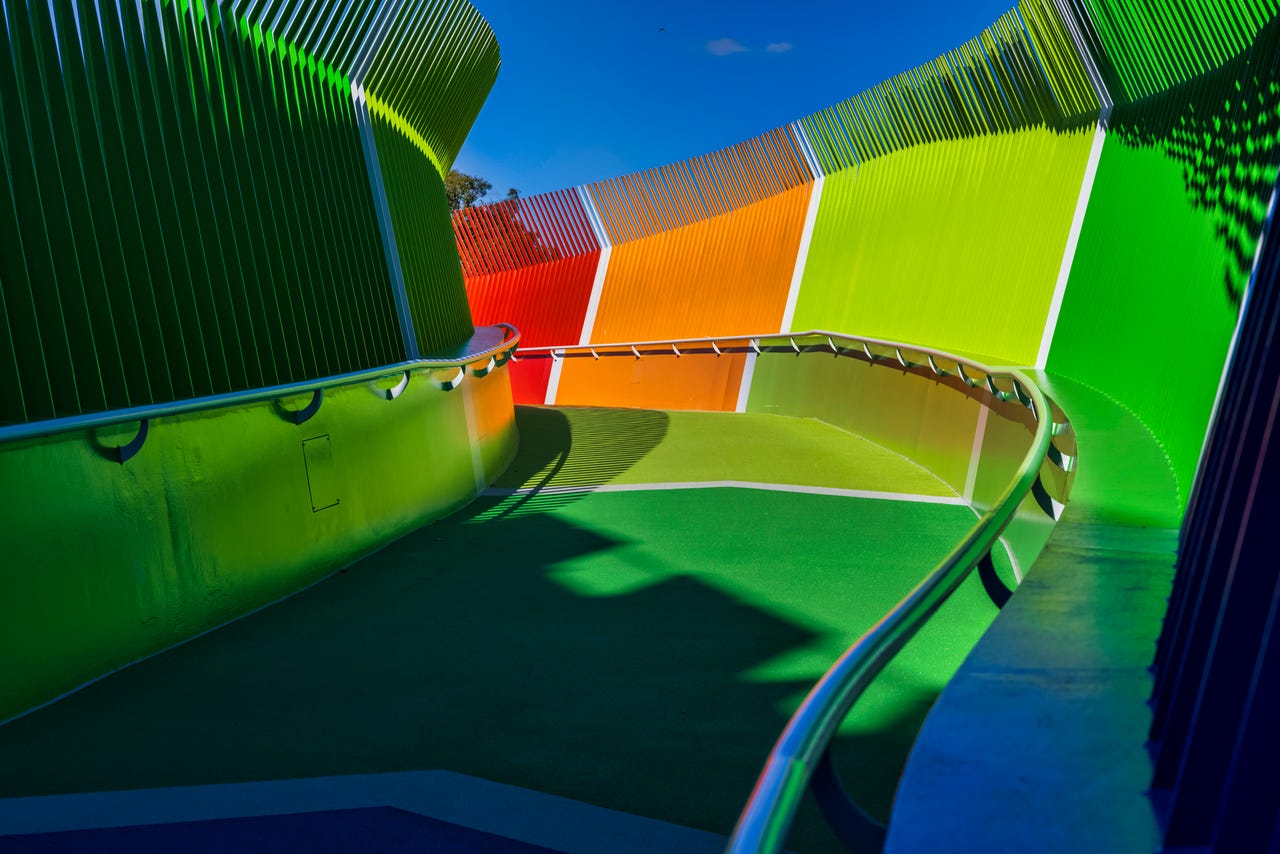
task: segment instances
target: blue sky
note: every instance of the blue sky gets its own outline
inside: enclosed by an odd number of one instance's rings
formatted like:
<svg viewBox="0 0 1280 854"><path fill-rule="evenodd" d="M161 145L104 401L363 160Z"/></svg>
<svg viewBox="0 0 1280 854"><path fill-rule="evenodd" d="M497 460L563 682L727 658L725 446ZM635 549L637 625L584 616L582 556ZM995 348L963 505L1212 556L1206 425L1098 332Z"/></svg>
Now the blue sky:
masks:
<svg viewBox="0 0 1280 854"><path fill-rule="evenodd" d="M677 160L739 141L851 96L903 70L929 60L969 39L1014 5L1015 0L878 0L773 0L769 3L726 0L472 0L496 32L503 57L498 79L456 163L458 170L488 178L494 186L491 202L513 185L526 195L584 183Z"/></svg>

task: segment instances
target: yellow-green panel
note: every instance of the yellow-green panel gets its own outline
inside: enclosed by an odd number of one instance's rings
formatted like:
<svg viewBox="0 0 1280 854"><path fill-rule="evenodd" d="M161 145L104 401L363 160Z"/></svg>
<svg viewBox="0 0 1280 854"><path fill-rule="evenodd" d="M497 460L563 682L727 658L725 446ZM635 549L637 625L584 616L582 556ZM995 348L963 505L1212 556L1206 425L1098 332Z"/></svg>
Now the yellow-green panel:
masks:
<svg viewBox="0 0 1280 854"><path fill-rule="evenodd" d="M990 355L1012 363L1030 364L1035 361L1094 134L1092 126L1067 132L1038 128L980 138L935 142L895 152L826 178L791 330L820 328L922 344L947 350Z"/></svg>
<svg viewBox="0 0 1280 854"><path fill-rule="evenodd" d="M276 402L156 420L141 451L124 465L110 458L109 448L128 442L137 425L103 429L96 436L78 432L6 447L0 451L0 536L6 544L6 559L0 566L0 671L0 721L54 697L94 677L272 601L472 499L477 489L468 421L461 391L445 392L417 374L400 397L391 401L371 383L327 391L317 414L301 426L284 419ZM508 403L507 419L491 416L479 452L483 459L509 458L515 430ZM511 400L505 366L482 379L468 378L477 396ZM307 404L304 398L283 403L292 410Z"/></svg>
<svg viewBox="0 0 1280 854"><path fill-rule="evenodd" d="M835 358L828 354L809 353L800 355L763 354L757 358L746 411L817 418L871 440L920 464L961 494L965 488L980 404L970 397L919 376L849 358Z"/></svg>

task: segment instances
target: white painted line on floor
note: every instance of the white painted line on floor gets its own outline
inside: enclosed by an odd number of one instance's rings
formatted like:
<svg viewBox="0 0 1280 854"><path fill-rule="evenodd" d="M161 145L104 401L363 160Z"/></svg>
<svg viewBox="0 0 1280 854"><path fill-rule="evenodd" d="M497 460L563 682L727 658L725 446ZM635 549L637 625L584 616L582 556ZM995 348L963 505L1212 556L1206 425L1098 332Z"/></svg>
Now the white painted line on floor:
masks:
<svg viewBox="0 0 1280 854"><path fill-rule="evenodd" d="M6 835L47 833L380 807L391 807L505 837L566 852L599 851L605 839L607 850L629 853L660 851L676 854L714 854L724 850L724 836L596 806L558 796L442 770L364 774L0 799L0 848Z"/></svg>
<svg viewBox="0 0 1280 854"><path fill-rule="evenodd" d="M967 506L967 502L959 496L942 496L854 489L727 480L717 481L673 482L563 486L512 489L488 488L481 494L492 497L524 496L534 494L551 496L556 495L627 492L666 491L720 488L732 488L868 499L960 506Z"/></svg>

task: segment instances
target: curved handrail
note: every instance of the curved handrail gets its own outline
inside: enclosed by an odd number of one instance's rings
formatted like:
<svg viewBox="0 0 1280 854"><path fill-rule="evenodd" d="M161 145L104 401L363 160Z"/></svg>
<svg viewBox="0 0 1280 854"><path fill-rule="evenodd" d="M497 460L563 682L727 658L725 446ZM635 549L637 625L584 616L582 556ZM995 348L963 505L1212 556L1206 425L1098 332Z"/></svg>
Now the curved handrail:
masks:
<svg viewBox="0 0 1280 854"><path fill-rule="evenodd" d="M986 514L935 570L841 656L806 696L774 747L734 831L727 850L734 852L781 851L807 782L820 762L844 717L869 684L961 584L988 553L1036 482L1050 446L1051 418L1039 418L1032 446L1019 468L1018 475ZM1023 388L1040 412L1049 412L1043 392L1019 371L1005 373Z"/></svg>
<svg viewBox="0 0 1280 854"><path fill-rule="evenodd" d="M504 331L499 343L449 358L425 358L405 361L389 365L299 382L162 403L45 420L0 427L0 444L27 439L39 438L66 432L98 428L126 422L151 420L162 417L206 411L289 397L401 375L416 371L450 368L466 369L476 363L489 364L490 358L501 357L505 362L519 345L520 332L511 324L499 323L494 328Z"/></svg>
<svg viewBox="0 0 1280 854"><path fill-rule="evenodd" d="M1037 422L1033 441L1014 479L968 534L925 579L847 650L815 684L788 723L771 752L733 832L727 850L739 854L782 851L807 785L820 773L825 787L838 786L828 752L842 720L873 680L984 559L1037 482L1044 462L1051 459L1052 436L1057 432L1048 402L1040 388L1019 370L994 368L934 348L816 330L806 332L532 349L521 352L524 359L548 354L558 358L573 356L646 355L741 352L803 352L795 341L816 339L811 351L826 350L842 355L836 341L855 344L844 355L900 365L903 370L927 369L939 377L957 377L968 387L984 386L996 399L1028 406ZM925 356L923 364L907 360L902 351ZM938 358L956 363L954 372L938 366ZM997 385L996 380L1012 384L1008 391ZM971 376L972 370L985 375L985 381ZM788 343L776 346L761 343L780 340ZM887 349L886 353L872 353L871 347Z"/></svg>

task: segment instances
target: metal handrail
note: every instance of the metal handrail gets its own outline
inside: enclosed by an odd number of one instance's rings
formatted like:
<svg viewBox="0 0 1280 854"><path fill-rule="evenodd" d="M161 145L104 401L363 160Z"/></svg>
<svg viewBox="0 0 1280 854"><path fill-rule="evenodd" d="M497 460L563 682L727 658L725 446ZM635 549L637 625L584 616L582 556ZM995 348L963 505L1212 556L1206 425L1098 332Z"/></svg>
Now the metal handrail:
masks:
<svg viewBox="0 0 1280 854"><path fill-rule="evenodd" d="M1036 484L1057 430L1047 398L1036 384L1020 371L993 367L935 349L891 341L819 331L643 342L585 347L538 348L522 351L522 358L538 357L553 351L560 358L583 355L579 350L589 349L592 356L670 354L677 343L681 353L764 352L802 352L795 340L818 339L811 352L827 350L856 358L900 365L903 370L929 370L939 377L958 377L967 387L985 386L994 398L1027 406L1037 421L1033 442L1013 481L967 535L936 568L873 627L855 642L815 684L787 724L770 754L729 841L727 851L741 854L782 851L805 790L817 773L825 791L817 792L822 810L840 837L883 844L883 832L841 790L830 758L830 745L847 713L878 674L991 552L992 547ZM902 351L925 355L925 363L910 362ZM937 358L956 363L955 372L938 366ZM996 385L996 378L1013 385L1007 392ZM854 344L842 353L835 341ZM985 382L970 375L972 370L984 374ZM870 347L886 348L886 354L873 353ZM744 342L741 348L725 347L730 342ZM619 354L608 351L617 347L628 348ZM775 347L761 342L786 341ZM645 347L662 348L644 354Z"/></svg>
<svg viewBox="0 0 1280 854"><path fill-rule="evenodd" d="M43 420L0 427L0 444L119 424L224 408L303 395L338 387L373 381L412 372L448 368L464 369L478 362L487 364L490 358L513 354L520 341L520 332L511 324L500 323L495 326L504 330L503 339L499 344L451 358L437 359L429 358L410 360L389 365L299 382L167 402Z"/></svg>
<svg viewBox="0 0 1280 854"><path fill-rule="evenodd" d="M531 347L520 348L520 358L553 358L589 356L596 358L607 356L673 355L672 346L680 346L680 354L716 354L739 352L762 353L761 341L786 341L785 350L796 352L795 339L818 339L825 349L833 349L835 340L855 342L859 350L864 345L888 348L889 352L872 356L874 360L899 361L899 356L894 350L899 349L925 356L927 362L907 367L932 367L939 376L950 376L950 372L938 368L929 357L943 359L969 365L983 371L994 371L1003 377L1002 369L988 368L975 361L940 350L914 344L821 330L749 335L664 339L630 342ZM727 349L721 346L731 342L741 342L743 349ZM651 352L641 352L641 348L653 348ZM706 349L697 349L700 344Z"/></svg>
<svg viewBox="0 0 1280 854"><path fill-rule="evenodd" d="M1052 418L1040 418L1032 444L1016 476L993 506L935 570L841 656L811 690L789 722L770 755L726 849L733 852L766 852L781 851L808 781L821 762L849 709L899 650L919 631L989 552L1034 485L1050 448ZM1049 412L1044 393L1021 372L1008 371L1003 374L1019 384L1040 412Z"/></svg>

